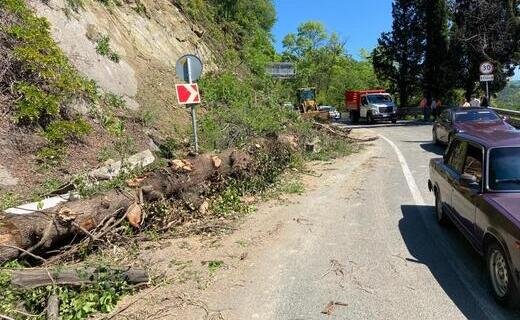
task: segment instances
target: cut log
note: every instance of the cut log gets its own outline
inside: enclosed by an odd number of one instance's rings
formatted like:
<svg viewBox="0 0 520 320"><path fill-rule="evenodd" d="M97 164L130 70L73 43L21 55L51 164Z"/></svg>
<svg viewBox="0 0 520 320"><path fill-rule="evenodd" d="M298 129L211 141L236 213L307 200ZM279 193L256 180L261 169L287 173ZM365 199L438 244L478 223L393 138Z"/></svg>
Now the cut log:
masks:
<svg viewBox="0 0 520 320"><path fill-rule="evenodd" d="M93 268L88 268L84 269L67 269L55 271L44 269L30 269L11 271L11 284L20 288L29 289L50 285L73 286L80 286L86 284L94 283L97 276L98 269ZM127 269L113 270L115 274L120 274L128 284L139 284L148 283L150 279L147 273L144 269L131 268Z"/></svg>
<svg viewBox="0 0 520 320"><path fill-rule="evenodd" d="M251 155L247 152L234 150L227 150L217 156L222 162L216 167L214 155L202 155L182 161L194 169L190 171L179 171L175 168L165 168L151 173L140 183L141 187L136 193L135 198L116 190L88 199L75 200L48 210L25 215L16 215L10 214L0 215L0 264L15 259L33 252L45 252L74 237L78 239L85 238L91 231L102 227L105 221L117 219L125 214L130 206L136 202L153 202L178 196L200 186L215 183L221 183L223 179L230 176L239 178L249 174L253 163Z"/></svg>
<svg viewBox="0 0 520 320"><path fill-rule="evenodd" d="M47 316L46 319L49 320L59 320L59 302L60 302L58 297L56 294L52 294L48 297L47 306L47 313L46 311Z"/></svg>

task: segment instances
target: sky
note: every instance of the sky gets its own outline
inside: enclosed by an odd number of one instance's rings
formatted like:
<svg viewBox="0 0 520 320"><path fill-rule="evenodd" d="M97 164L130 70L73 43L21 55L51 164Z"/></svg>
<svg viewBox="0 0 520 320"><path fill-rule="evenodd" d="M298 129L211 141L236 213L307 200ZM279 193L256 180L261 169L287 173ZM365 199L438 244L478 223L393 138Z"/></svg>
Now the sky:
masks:
<svg viewBox="0 0 520 320"><path fill-rule="evenodd" d="M296 32L298 26L303 22L311 20L316 20L322 22L326 27L329 32L337 32L346 43L348 53L355 57L359 57L359 50L363 48L370 51L377 45L377 40L382 32L391 30L392 21L391 12L391 0L278 0L274 0L277 9L278 19L273 31L275 37L277 50L282 52L282 40L289 33Z"/></svg>
<svg viewBox="0 0 520 320"><path fill-rule="evenodd" d="M274 0L277 12L278 20L273 30L277 51L281 52L283 48L282 41L287 34L296 32L298 26L302 23L311 20L321 21L329 32L337 32L346 43L347 52L355 58L359 58L359 49L366 49L370 51L377 45L377 40L382 32L390 31L392 23L391 8L392 0ZM515 79L520 81L520 70L517 69Z"/></svg>

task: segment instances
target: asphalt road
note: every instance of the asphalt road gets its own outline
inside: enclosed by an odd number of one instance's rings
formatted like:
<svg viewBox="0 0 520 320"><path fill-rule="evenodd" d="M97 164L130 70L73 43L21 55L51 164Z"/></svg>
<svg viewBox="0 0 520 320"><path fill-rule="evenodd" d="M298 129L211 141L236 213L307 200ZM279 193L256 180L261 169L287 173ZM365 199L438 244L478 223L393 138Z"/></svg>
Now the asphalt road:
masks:
<svg viewBox="0 0 520 320"><path fill-rule="evenodd" d="M225 319L463 319L520 319L520 314L498 307L489 295L482 261L460 234L453 228L444 229L438 226L434 218L433 199L427 188L429 158L440 156L444 150L431 144L431 126L414 123L403 123L396 125L378 125L370 128L382 137L362 154L342 163L315 188L309 191L301 201L291 205L274 209L273 215L278 214L298 222L285 227L275 242L254 257L249 267L241 277L245 280L240 286L229 290L212 304L225 312ZM340 304L326 308L329 301Z"/></svg>

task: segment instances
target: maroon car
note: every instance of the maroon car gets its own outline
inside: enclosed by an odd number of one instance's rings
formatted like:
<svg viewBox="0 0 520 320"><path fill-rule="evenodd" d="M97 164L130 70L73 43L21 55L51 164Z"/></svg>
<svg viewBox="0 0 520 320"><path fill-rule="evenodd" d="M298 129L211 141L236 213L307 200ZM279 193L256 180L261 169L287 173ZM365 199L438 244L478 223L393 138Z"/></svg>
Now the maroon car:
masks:
<svg viewBox="0 0 520 320"><path fill-rule="evenodd" d="M443 159L433 159L430 164L429 190L435 193L436 215L439 223L444 224L448 222L453 223L465 236L476 250L485 257L489 277L493 295L499 303L506 305L518 305L520 281L520 133L514 130L502 131L483 131L475 135L463 133L454 136Z"/></svg>
<svg viewBox="0 0 520 320"><path fill-rule="evenodd" d="M511 129L515 129L493 110L484 108L455 108L445 110L442 112L433 126L432 136L434 144L448 144L450 140L456 133L481 131L513 130Z"/></svg>

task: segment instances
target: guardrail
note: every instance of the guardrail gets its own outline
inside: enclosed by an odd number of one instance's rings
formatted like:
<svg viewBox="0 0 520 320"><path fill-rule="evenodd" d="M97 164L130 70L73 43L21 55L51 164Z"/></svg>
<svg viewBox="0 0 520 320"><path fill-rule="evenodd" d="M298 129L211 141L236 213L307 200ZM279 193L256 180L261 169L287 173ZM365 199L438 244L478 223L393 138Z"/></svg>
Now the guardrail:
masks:
<svg viewBox="0 0 520 320"><path fill-rule="evenodd" d="M517 118L520 118L520 111L506 109L494 108L489 108L500 114L509 116Z"/></svg>
<svg viewBox="0 0 520 320"><path fill-rule="evenodd" d="M506 109L496 108L489 108L499 114L505 116L509 116L508 122L515 127L520 128L520 111ZM418 107L404 107L398 109L400 118L404 119L408 117L420 118L423 114L422 108Z"/></svg>

